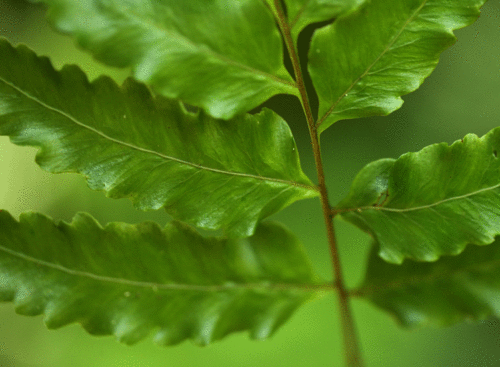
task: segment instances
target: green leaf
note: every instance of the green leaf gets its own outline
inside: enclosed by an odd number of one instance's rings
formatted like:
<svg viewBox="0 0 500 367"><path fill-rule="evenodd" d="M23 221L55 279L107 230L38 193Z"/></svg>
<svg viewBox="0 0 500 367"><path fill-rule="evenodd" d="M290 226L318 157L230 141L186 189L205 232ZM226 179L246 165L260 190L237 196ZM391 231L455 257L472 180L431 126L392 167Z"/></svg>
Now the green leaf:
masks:
<svg viewBox="0 0 500 367"><path fill-rule="evenodd" d="M220 339L233 332L248 330L252 338L267 338L290 317L294 310L312 296L312 290L307 287L317 281L304 251L296 238L287 230L275 223L264 223L259 226L254 236L244 239L233 240L203 237L189 227L179 222L171 222L163 229L151 221L135 225L112 223L103 228L89 214L79 213L70 224L62 222L55 224L47 217L37 213L23 213L18 222L5 211L0 211L0 300L13 302L17 313L28 315L44 314L44 320L48 328L56 328L78 321L90 334L103 335L113 334L121 341L129 344L137 342L153 331L155 341L163 345L176 344L188 338L201 345Z"/></svg>
<svg viewBox="0 0 500 367"><path fill-rule="evenodd" d="M402 265L389 264L379 258L374 250L371 255L364 283L354 294L367 298L378 306L392 313L401 324L407 327L412 327L428 325L439 326L447 326L452 324L469 320L485 319L491 316L500 316L500 239L488 246L469 246L461 255L444 257L433 263L420 263L406 260Z"/></svg>
<svg viewBox="0 0 500 367"><path fill-rule="evenodd" d="M388 262L401 263L405 257L423 261L434 261L442 255L455 255L461 253L467 244L485 245L493 242L495 236L500 234L500 128L496 128L481 138L471 134L449 146L445 143L431 145L416 153L406 153L396 160L386 159L373 162L364 167L354 180L349 195L334 209L345 219L372 234L380 245L380 256Z"/></svg>
<svg viewBox="0 0 500 367"><path fill-rule="evenodd" d="M347 15L355 10L367 0L285 0L288 20L292 36L296 44L300 32L307 26L311 24L325 21Z"/></svg>
<svg viewBox="0 0 500 367"><path fill-rule="evenodd" d="M309 53L309 72L319 97L319 109L318 130L322 132L338 120L388 114L401 107L403 100L399 97L417 89L437 65L440 53L456 41L453 30L472 24L479 15L479 8L486 0L463 0L459 1L439 0L372 0L358 12L338 20L332 24L316 31L312 40Z"/></svg>
<svg viewBox="0 0 500 367"><path fill-rule="evenodd" d="M256 107L272 96L281 93L298 94L294 81L284 67L282 42L271 12L262 1L248 0L224 0L216 1L196 0L165 0L161 1L141 0L110 1L106 0L34 0L48 5L48 16L56 28L75 37L82 48L89 50L100 62L119 67L132 67L135 78L153 86L158 93L170 98L178 98L190 104L201 107L214 117L227 119Z"/></svg>
<svg viewBox="0 0 500 367"><path fill-rule="evenodd" d="M301 170L296 145L288 126L277 114L267 109L257 115L241 115L230 121L216 120L203 113L197 114L188 113L177 102L161 98L153 98L145 86L129 79L121 89L111 79L103 77L90 84L83 73L76 66L69 66L56 73L46 58L38 58L25 47L13 48L4 40L0 40L0 134L11 136L12 143L40 147L36 162L48 172L79 172L87 177L90 188L105 191L108 197L117 198L129 197L138 209L146 210L164 207L173 217L206 229L225 228L230 235L247 236L252 234L259 220L276 212L297 200L319 195L317 190Z"/></svg>

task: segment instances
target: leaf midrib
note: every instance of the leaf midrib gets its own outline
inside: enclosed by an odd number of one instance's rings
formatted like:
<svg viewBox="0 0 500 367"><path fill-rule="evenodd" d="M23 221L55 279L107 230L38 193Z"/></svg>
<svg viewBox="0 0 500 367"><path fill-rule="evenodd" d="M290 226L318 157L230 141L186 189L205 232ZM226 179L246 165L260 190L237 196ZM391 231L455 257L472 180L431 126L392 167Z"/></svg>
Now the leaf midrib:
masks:
<svg viewBox="0 0 500 367"><path fill-rule="evenodd" d="M434 207L444 203L452 201L459 200L472 196L477 195L483 192L494 190L500 187L500 182L499 184L492 186L480 189L463 195L446 198L430 204L416 207L408 208L394 208L379 206L366 206L354 208L342 209L336 211L340 213L353 212L357 212L359 213L366 210L371 210L393 212L401 213L422 210Z"/></svg>
<svg viewBox="0 0 500 367"><path fill-rule="evenodd" d="M341 101L352 89L361 79L365 77L380 59L386 54L401 35L407 26L416 16L426 4L428 0L424 0L420 6L415 10L403 25L399 31L387 45L377 58L373 61L361 75L355 80L352 83L339 97L322 117L317 121L316 126L319 127L333 112L336 107Z"/></svg>
<svg viewBox="0 0 500 367"><path fill-rule="evenodd" d="M284 184L289 186L300 187L310 190L318 191L317 187L296 182L275 178L266 177L238 172L226 171L204 166L186 161L173 157L148 149L137 146L117 139L107 135L102 132L79 121L75 118L67 113L49 105L35 97L31 95L15 85L0 77L0 81L7 85L41 106L62 116L73 123L98 135L112 142L143 153L155 155L165 160L173 161L177 163L193 167L197 169L232 176L244 177L262 181L266 181Z"/></svg>
<svg viewBox="0 0 500 367"><path fill-rule="evenodd" d="M219 285L201 285L181 283L161 283L142 281L138 281L122 278L100 275L85 271L71 269L61 265L38 259L34 257L21 253L0 245L0 250L10 255L34 264L62 272L73 276L86 278L101 282L141 288L148 288L154 291L165 290L191 291L206 292L220 292L235 289L266 289L270 291L283 290L295 290L307 292L315 292L321 290L331 290L331 284L299 283L273 283L264 280L260 282L248 283L230 283Z"/></svg>
<svg viewBox="0 0 500 367"><path fill-rule="evenodd" d="M140 24L144 24L148 28L154 29L166 34L166 37L175 38L188 45L198 50L200 49L198 44L194 43L189 39L183 36L177 32L173 32L165 28L161 27L156 22L150 22L139 13L139 14L134 11L125 11L118 6L116 9L123 17L134 20ZM263 76L267 79L273 80L275 82L286 85L289 89L291 86L294 90L298 88L295 83L290 81L284 80L277 76L241 63L231 59L214 51L210 48L205 48L204 51L205 51L215 58L225 63L250 72L254 74L258 74Z"/></svg>

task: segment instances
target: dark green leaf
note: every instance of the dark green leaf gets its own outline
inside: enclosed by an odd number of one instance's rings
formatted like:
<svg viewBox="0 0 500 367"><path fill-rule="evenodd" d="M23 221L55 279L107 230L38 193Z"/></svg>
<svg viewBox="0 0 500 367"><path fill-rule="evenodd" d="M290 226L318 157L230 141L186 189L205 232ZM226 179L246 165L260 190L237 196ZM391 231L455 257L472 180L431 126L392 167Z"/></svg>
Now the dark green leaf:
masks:
<svg viewBox="0 0 500 367"><path fill-rule="evenodd" d="M62 222L55 225L48 217L35 213L22 214L18 223L6 211L0 211L0 301L14 301L16 312L26 315L45 314L44 321L49 328L57 328L76 321L92 334L113 334L124 343L135 343L153 331L155 341L163 345L178 343L188 338L199 344L206 344L237 331L248 330L253 338L266 338L288 319L296 308L314 293L307 287L316 281L304 251L296 238L280 225L274 223L260 224L254 236L244 239L233 240L203 237L187 226L178 222L171 222L163 230L153 222L130 225L122 223L111 223L103 228L89 214L78 214L70 224Z"/></svg>
<svg viewBox="0 0 500 367"><path fill-rule="evenodd" d="M380 245L380 256L388 262L401 263L405 257L423 261L433 261L442 255L460 254L467 244L485 245L493 242L495 236L500 234L500 128L496 128L481 138L471 134L449 146L445 143L431 145L416 153L403 154L398 160L386 159L373 162L362 169L353 182L350 193L336 208L344 218L371 233Z"/></svg>
<svg viewBox="0 0 500 367"><path fill-rule="evenodd" d="M110 198L130 197L139 210L164 208L175 218L209 229L225 228L230 235L245 236L252 234L258 221L297 200L318 195L316 189L301 170L296 146L288 126L278 115L267 109L257 115L243 115L229 121L216 120L202 113L197 115L188 113L176 102L162 98L153 98L146 87L129 79L121 89L110 78L101 78L90 84L78 67L70 66L56 73L46 58L38 58L25 47L13 48L4 40L0 40L0 134L9 135L14 144L40 146L37 161L42 168L50 172L79 172L86 176L92 189L105 191Z"/></svg>
<svg viewBox="0 0 500 367"><path fill-rule="evenodd" d="M479 14L479 7L487 0L372 0L358 12L338 20L332 24L316 31L313 37L309 54L309 71L320 100L318 125L320 133L339 120L378 115L387 115L400 107L403 102L400 96L416 90L437 65L440 53L456 41L452 30L464 27L474 22Z"/></svg>
<svg viewBox="0 0 500 367"><path fill-rule="evenodd" d="M298 94L295 83L284 67L282 42L271 12L262 1L248 0L207 1L203 0L133 0L112 1L104 0L33 0L47 4L49 8L48 16L59 30L72 35L78 40L79 45L88 50L99 60L109 65L121 67L132 67L135 78L153 86L158 93L170 98L178 98L193 105L201 107L214 117L227 119L256 107L273 95L281 93Z"/></svg>
<svg viewBox="0 0 500 367"><path fill-rule="evenodd" d="M439 261L432 263L420 263L406 260L402 265L389 264L379 258L374 250L371 255L364 283L355 293L370 300L380 307L394 314L399 322L407 327L428 325L439 326L446 326L467 320L484 319L494 315L500 317L500 240L497 239L494 243L488 246L469 246L461 255L442 257Z"/></svg>

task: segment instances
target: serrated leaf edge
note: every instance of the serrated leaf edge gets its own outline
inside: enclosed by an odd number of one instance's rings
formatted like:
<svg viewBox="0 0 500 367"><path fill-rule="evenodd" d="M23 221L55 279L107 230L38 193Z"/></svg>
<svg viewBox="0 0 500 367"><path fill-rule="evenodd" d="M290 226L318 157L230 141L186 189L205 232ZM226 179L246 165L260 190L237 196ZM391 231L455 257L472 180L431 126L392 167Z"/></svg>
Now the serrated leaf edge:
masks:
<svg viewBox="0 0 500 367"><path fill-rule="evenodd" d="M335 108L341 101L350 91L362 78L368 74L371 69L378 61L382 57L390 50L391 46L395 43L407 26L416 16L426 4L428 0L424 0L421 6L416 9L414 13L410 16L399 31L380 54L367 68L357 79L353 81L351 85L347 88L322 117L318 119L316 123L316 127L319 128L322 123L328 118Z"/></svg>
<svg viewBox="0 0 500 367"><path fill-rule="evenodd" d="M38 99L32 96L11 83L0 77L0 82L4 83L38 104L47 109L57 113L79 126L92 132L112 142L143 153L155 155L165 160L173 161L178 163L196 168L201 170L238 177L244 177L262 181L266 181L285 184L290 186L299 187L315 191L319 191L318 187L300 183L298 182L260 176L237 172L225 171L200 165L186 161L144 148L139 147L134 145L114 138L107 135L92 127L90 127L82 123L72 116L66 113L46 104Z"/></svg>

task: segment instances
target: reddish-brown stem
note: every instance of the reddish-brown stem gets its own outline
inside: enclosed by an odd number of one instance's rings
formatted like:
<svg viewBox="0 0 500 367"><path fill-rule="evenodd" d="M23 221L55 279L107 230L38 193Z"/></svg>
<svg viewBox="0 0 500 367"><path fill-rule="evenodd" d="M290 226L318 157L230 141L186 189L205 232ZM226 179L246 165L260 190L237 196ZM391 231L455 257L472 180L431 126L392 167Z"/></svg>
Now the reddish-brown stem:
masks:
<svg viewBox="0 0 500 367"><path fill-rule="evenodd" d="M348 367L361 367L363 364L358 340L350 306L349 294L344 283L336 241L333 219L329 202L321 154L318 131L312 113L307 92L305 86L297 51L291 35L290 29L282 7L280 0L274 0L277 21L283 36L292 63L297 85L300 95L301 102L306 118L310 134L317 172L321 203L325 222L333 269L335 278L334 283L338 293L342 329L346 362Z"/></svg>

